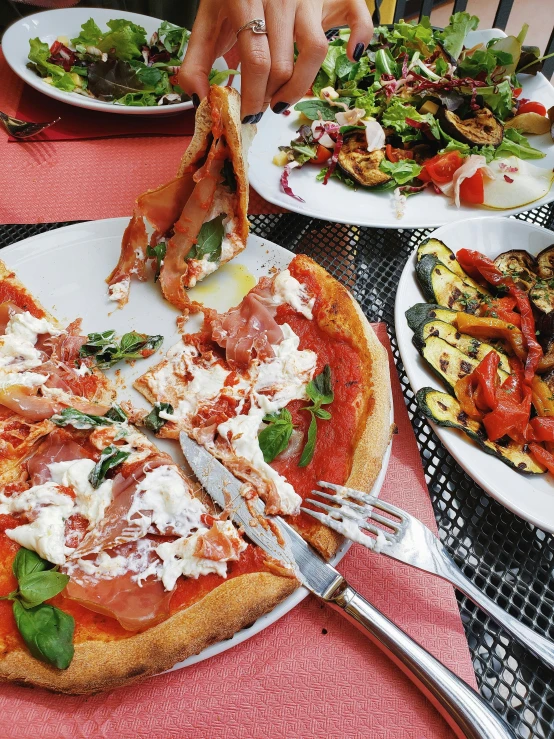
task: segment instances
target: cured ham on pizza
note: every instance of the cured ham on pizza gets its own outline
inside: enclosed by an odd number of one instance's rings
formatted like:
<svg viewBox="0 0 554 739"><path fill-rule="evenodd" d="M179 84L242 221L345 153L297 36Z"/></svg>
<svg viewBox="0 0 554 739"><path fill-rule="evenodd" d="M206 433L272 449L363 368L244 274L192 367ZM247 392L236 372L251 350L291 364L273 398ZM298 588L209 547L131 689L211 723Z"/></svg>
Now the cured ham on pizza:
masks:
<svg viewBox="0 0 554 739"><path fill-rule="evenodd" d="M265 502L266 513L286 515L299 532L327 558L334 554L340 542L338 535L298 511L301 504L321 480L369 490L378 475L391 432L390 413L390 387L386 354L352 296L322 268L304 255L295 256L288 268L270 278L263 278L236 307L222 315L205 309L202 332L182 335L182 341L170 349L165 359L138 379L134 386L154 404L161 421L159 435L175 439L183 430L225 464L244 484L244 497L259 495Z"/></svg>
<svg viewBox="0 0 554 739"><path fill-rule="evenodd" d="M240 124L240 95L232 88L212 86L208 96L198 106L194 136L182 160L178 174L172 181L138 196L133 215L123 237L119 261L107 280L110 298L122 305L127 302L131 279L145 280L147 276L147 261L152 260L157 280L166 299L182 311L191 306L185 291L245 249L249 228L248 218L248 183L246 171L246 152L255 130L254 126ZM149 238L145 223L153 230Z"/></svg>

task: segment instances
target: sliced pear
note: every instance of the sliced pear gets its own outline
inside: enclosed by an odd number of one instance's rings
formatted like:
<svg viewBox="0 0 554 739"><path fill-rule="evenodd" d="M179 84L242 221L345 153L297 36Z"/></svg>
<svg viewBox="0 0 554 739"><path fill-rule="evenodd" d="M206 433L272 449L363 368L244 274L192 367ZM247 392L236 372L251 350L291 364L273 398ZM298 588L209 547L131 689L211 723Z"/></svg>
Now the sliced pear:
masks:
<svg viewBox="0 0 554 739"><path fill-rule="evenodd" d="M549 191L554 180L554 172L536 166L514 156L503 159L493 160L488 166L495 176L494 181L485 177L484 188L484 206L495 209L510 209L525 206L545 196Z"/></svg>

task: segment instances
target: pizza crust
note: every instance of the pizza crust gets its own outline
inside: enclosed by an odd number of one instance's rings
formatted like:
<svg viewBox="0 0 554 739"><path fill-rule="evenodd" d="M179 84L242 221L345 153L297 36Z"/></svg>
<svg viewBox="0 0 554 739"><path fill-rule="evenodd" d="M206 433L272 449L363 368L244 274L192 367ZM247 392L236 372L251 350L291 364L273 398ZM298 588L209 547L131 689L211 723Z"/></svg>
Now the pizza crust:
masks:
<svg viewBox="0 0 554 739"><path fill-rule="evenodd" d="M264 572L242 575L227 581L188 608L178 612L160 624L126 639L107 641L96 640L76 644L74 660L67 670L59 670L35 659L26 650L18 649L8 653L0 661L0 681L39 686L53 691L72 694L85 694L108 690L133 683L164 671L215 643L230 638L239 630L246 627L271 610L293 592L298 585L297 580Z"/></svg>

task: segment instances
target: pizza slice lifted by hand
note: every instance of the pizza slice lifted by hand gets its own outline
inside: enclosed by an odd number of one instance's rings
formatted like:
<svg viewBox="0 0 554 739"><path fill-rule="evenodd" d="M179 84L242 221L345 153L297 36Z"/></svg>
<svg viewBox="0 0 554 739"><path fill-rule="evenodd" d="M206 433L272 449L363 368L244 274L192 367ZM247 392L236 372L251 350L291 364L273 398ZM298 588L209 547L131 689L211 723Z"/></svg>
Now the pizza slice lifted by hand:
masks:
<svg viewBox="0 0 554 739"><path fill-rule="evenodd" d="M390 409L390 385L386 353L352 296L320 266L304 255L294 257L288 269L270 278L263 278L235 308L222 315L205 308L203 330L196 334L183 334L181 342L168 351L166 358L136 381L134 386L154 404L159 436L176 439L183 430L225 464L244 484L244 497L259 495L265 502L266 513L285 515L303 536L326 557L334 555L341 540L338 535L298 510L320 480L370 490L377 477L391 434Z"/></svg>

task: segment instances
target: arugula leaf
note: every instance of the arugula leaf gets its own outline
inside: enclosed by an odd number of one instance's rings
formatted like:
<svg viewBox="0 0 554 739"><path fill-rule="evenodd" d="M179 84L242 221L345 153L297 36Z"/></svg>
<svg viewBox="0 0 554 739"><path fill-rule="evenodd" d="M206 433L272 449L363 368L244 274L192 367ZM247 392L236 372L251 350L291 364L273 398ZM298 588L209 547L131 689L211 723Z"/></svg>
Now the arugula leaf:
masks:
<svg viewBox="0 0 554 739"><path fill-rule="evenodd" d="M224 178L220 184L227 186L229 190L233 193L235 193L237 189L237 182L233 167L231 160L228 159L224 160L222 169L220 171L220 175Z"/></svg>
<svg viewBox="0 0 554 739"><path fill-rule="evenodd" d="M218 262L221 258L221 246L225 231L224 232L223 220L226 214L222 214L209 221L204 223L201 228L197 238L197 242L189 252L186 259L202 260L206 255L209 262Z"/></svg>
<svg viewBox="0 0 554 739"><path fill-rule="evenodd" d="M449 23L439 35L442 44L446 50L453 58L457 60L461 53L464 45L464 41L469 31L474 30L478 27L479 19L477 16L472 16L466 12L458 12L451 16Z"/></svg>
<svg viewBox="0 0 554 739"><path fill-rule="evenodd" d="M163 341L163 336L142 334L133 331L123 335L119 345L114 341L115 331L111 330L105 332L88 334L88 342L80 348L80 356L93 356L98 368L107 368L122 360L131 360L149 357L159 348Z"/></svg>
<svg viewBox="0 0 554 739"><path fill-rule="evenodd" d="M96 46L103 34L103 33L92 18L91 18L82 25L80 34L71 40L71 44L74 46L80 45L87 46Z"/></svg>
<svg viewBox="0 0 554 739"><path fill-rule="evenodd" d="M239 75L242 73L238 70L234 69L228 69L220 71L213 69L209 72L208 80L210 85L221 85L227 80L229 76Z"/></svg>
<svg viewBox="0 0 554 739"><path fill-rule="evenodd" d="M101 426L108 426L113 425L114 421L110 417L93 415L84 413L72 407L68 407L63 409L60 413L51 417L51 421L61 428L70 425L77 429L88 429Z"/></svg>
<svg viewBox="0 0 554 739"><path fill-rule="evenodd" d="M306 442L298 465L303 468L310 463L314 455L317 438L317 424L316 417L325 420L329 420L332 415L320 406L332 403L334 399L334 395L332 384L331 370L329 365L325 365L323 371L307 384L306 393L312 401L312 405L301 409L306 410L311 413L311 419Z"/></svg>
<svg viewBox="0 0 554 739"><path fill-rule="evenodd" d="M53 565L40 557L38 554L31 550L21 547L16 554L12 567L13 574L18 580L35 573L51 569Z"/></svg>
<svg viewBox="0 0 554 739"><path fill-rule="evenodd" d="M403 185L410 181L419 175L422 169L423 168L412 159L406 159L393 162L383 159L380 164L379 167L382 171L390 175L398 185Z"/></svg>
<svg viewBox="0 0 554 739"><path fill-rule="evenodd" d="M279 413L266 414L262 420L268 424L258 435L258 442L264 456L265 462L269 464L281 453L286 449L289 443L294 427L291 414L286 408L282 408Z"/></svg>
<svg viewBox="0 0 554 739"><path fill-rule="evenodd" d="M162 264L166 254L167 244L163 241L153 247L151 246L147 246L146 253L147 257L151 258L156 260L155 283L159 278Z"/></svg>
<svg viewBox="0 0 554 739"><path fill-rule="evenodd" d="M29 609L24 608L20 601L14 601L13 606L13 612L17 626L30 652L35 658L61 669L68 669L74 655L73 637L75 625L73 617L57 608L47 604L41 604Z"/></svg>
<svg viewBox="0 0 554 739"><path fill-rule="evenodd" d="M334 121L336 109L334 110L327 102L315 98L297 103L294 108L296 110L303 113L309 120L318 120L321 114L322 120L329 121Z"/></svg>
<svg viewBox="0 0 554 739"><path fill-rule="evenodd" d="M184 49L190 37L190 31L184 27L178 26L167 21L163 21L160 26L157 33L160 41L169 53L181 59L184 53Z"/></svg>
<svg viewBox="0 0 554 739"><path fill-rule="evenodd" d="M126 451L122 451L118 446L110 445L102 450L100 458L91 471L89 475L88 479L93 488L97 489L105 480L107 473L123 462L130 456L130 452Z"/></svg>
<svg viewBox="0 0 554 739"><path fill-rule="evenodd" d="M65 72L62 67L47 61L50 56L50 50L48 44L41 42L39 38L29 40L30 48L28 56L38 74L43 77L51 77L53 86L59 89L70 92L74 90L76 86L70 74Z"/></svg>
<svg viewBox="0 0 554 739"><path fill-rule="evenodd" d="M514 155L522 159L539 159L544 158L546 154L531 146L527 138L518 131L510 128L504 130L504 136L502 142L495 152L495 158L500 158Z"/></svg>
<svg viewBox="0 0 554 739"><path fill-rule="evenodd" d="M36 571L19 578L18 598L24 608L32 608L55 596L65 588L70 579L68 575L50 569L48 570Z"/></svg>
<svg viewBox="0 0 554 739"><path fill-rule="evenodd" d="M159 431L167 421L167 419L160 418L160 412L164 412L169 414L173 414L174 410L171 404L164 402L156 402L149 414L144 417L143 422L144 426L155 433L159 432Z"/></svg>

